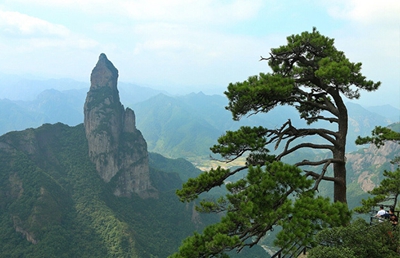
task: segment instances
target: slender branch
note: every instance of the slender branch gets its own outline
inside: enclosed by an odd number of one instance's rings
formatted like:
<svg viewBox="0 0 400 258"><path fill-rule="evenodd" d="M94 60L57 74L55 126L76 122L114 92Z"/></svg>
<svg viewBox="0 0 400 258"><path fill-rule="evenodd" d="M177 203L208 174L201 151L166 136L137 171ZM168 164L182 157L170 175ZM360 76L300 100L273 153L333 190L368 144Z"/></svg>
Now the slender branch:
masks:
<svg viewBox="0 0 400 258"><path fill-rule="evenodd" d="M306 174L306 176L310 176L314 178L314 179L318 179L322 174L319 174L312 171L305 170ZM336 178L332 177L323 176L322 179L323 180L335 182L339 182L338 181Z"/></svg>
<svg viewBox="0 0 400 258"><path fill-rule="evenodd" d="M283 157L299 149L304 148L321 149L328 149L332 151L334 150L334 146L330 145L324 145L309 143L301 143L303 144L299 144L287 150L282 152L281 154L277 155L277 159L279 160Z"/></svg>
<svg viewBox="0 0 400 258"><path fill-rule="evenodd" d="M295 164L297 166L303 166L307 165L312 166L316 166L321 165L327 163L329 164L334 163L343 163L345 162L339 159L323 159L325 160L315 161L304 160Z"/></svg>
<svg viewBox="0 0 400 258"><path fill-rule="evenodd" d="M299 138L301 137L315 135L319 135L333 144L337 143L336 142L336 140L332 137L337 137L337 133L326 129L320 128L298 129L291 125L291 121L290 119L282 125L280 129L276 130L266 130L271 134L276 134L277 136L278 137L274 139L278 139L276 145L275 144L275 149L278 147L281 140L285 139L289 137ZM285 130L285 127L289 127L287 128Z"/></svg>
<svg viewBox="0 0 400 258"><path fill-rule="evenodd" d="M338 123L339 120L336 118L327 117L321 116L316 116L314 117L309 117L305 119L308 120L325 120L331 123Z"/></svg>

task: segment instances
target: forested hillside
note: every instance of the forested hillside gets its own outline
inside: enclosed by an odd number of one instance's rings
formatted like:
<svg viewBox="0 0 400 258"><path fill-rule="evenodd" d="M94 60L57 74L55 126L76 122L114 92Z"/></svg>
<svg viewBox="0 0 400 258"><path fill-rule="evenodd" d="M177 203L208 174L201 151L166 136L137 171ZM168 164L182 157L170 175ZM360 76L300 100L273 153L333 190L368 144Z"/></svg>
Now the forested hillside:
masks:
<svg viewBox="0 0 400 258"><path fill-rule="evenodd" d="M72 127L59 123L54 125L46 124L37 129L28 129L24 131L7 133L0 138L0 229L1 257L165 257L175 251L184 237L203 226L209 219L194 212L193 205L180 204L173 190L181 184L180 178L168 167L193 175L197 170L188 163L164 159L164 172L159 168L151 169L151 180L155 186L165 183L158 190L162 192L157 199L142 199L134 195L130 198L116 197L108 186L98 175L93 164L89 160L83 125Z"/></svg>

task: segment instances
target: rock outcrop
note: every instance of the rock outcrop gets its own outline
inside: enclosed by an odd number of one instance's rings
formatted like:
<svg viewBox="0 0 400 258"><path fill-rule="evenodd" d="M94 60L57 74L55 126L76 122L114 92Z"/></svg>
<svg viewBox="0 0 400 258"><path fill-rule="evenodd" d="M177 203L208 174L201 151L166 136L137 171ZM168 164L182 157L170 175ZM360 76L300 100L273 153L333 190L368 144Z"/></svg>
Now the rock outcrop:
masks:
<svg viewBox="0 0 400 258"><path fill-rule="evenodd" d="M376 187L380 182L383 179L382 174L384 170L394 171L396 168L396 164L390 164L390 161L400 154L400 146L397 142L385 142L385 145L379 148L372 144L367 148L361 149L356 152L346 154L347 162L349 171L353 171L354 175L349 175L349 181L356 181L357 183L364 192L370 191Z"/></svg>
<svg viewBox="0 0 400 258"><path fill-rule="evenodd" d="M134 111L128 108L124 109L124 106L121 104L117 87L118 71L114 66L107 58L105 54L101 54L98 61L91 74L91 84L90 89L87 95L84 107L84 122L86 137L88 141L89 153L90 160L95 163L98 173L105 182L110 183L115 187L114 194L118 196L130 196L133 192L139 194L142 198L157 197L157 192L150 182L147 145L140 131L136 129Z"/></svg>

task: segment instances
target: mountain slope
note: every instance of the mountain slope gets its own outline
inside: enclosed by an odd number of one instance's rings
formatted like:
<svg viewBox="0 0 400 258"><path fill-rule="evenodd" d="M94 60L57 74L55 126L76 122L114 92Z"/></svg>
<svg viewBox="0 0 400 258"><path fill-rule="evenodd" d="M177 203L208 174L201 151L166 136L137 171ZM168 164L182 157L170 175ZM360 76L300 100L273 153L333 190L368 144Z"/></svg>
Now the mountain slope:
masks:
<svg viewBox="0 0 400 258"><path fill-rule="evenodd" d="M18 130L22 130L31 127L36 127L42 124L44 119L35 112L30 110L25 107L19 105L13 101L6 99L0 99L0 135L10 131Z"/></svg>
<svg viewBox="0 0 400 258"><path fill-rule="evenodd" d="M0 137L0 243L2 243L2 257L92 257L149 257L154 256L165 257L175 251L184 237L188 235L200 225L192 222L193 206L180 203L171 188L155 199L144 200L135 195L130 198L116 197L109 186L99 176L94 165L87 156L88 149L83 126L70 127L59 123L54 125L47 124L37 129L29 129L19 132L12 132ZM171 181L171 177L164 173L164 177Z"/></svg>
<svg viewBox="0 0 400 258"><path fill-rule="evenodd" d="M132 106L137 112L137 123L145 138L148 143L149 150L170 157L181 157L192 158L207 157L210 153L209 148L217 143L217 138L229 130L235 130L244 125L253 126L263 125L269 128L277 128L289 119L297 126L306 127L305 122L300 119L297 111L292 107L284 106L277 107L266 114L259 114L248 117L244 117L239 121L233 121L230 112L226 110L227 100L222 96L216 95L210 96L200 93L194 93L183 96L172 97L164 95L159 95L142 102L137 103ZM347 106L349 114L349 127L347 145L347 152L355 151L359 148L354 143L357 136L367 136L376 125L386 126L390 121L387 117L371 112L357 104L348 102ZM320 127L335 130L331 128L332 124L325 122L317 122L311 127Z"/></svg>
<svg viewBox="0 0 400 258"><path fill-rule="evenodd" d="M394 123L400 121L400 110L397 109L389 105L384 105L380 106L374 106L366 107L367 110L374 113L383 115L383 116L389 120L389 123Z"/></svg>
<svg viewBox="0 0 400 258"><path fill-rule="evenodd" d="M191 107L173 97L170 97L163 94L160 94L140 104L132 105L136 112L137 122L137 126L142 132L148 144L149 151L156 152L168 157L174 157L203 156L210 153L208 149L216 140L221 135L221 131L213 127L206 121Z"/></svg>

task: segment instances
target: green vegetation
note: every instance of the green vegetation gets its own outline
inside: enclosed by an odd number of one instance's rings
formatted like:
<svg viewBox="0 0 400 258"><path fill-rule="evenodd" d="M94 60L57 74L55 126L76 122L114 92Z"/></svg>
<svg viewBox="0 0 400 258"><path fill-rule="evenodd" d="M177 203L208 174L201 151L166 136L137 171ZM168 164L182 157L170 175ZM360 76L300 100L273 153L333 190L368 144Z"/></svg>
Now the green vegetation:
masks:
<svg viewBox="0 0 400 258"><path fill-rule="evenodd" d="M182 181L186 181L190 178L197 177L202 171L196 168L188 161L182 158L174 159L169 159L159 154L155 153L149 153L149 163L150 167L170 173L175 173L179 175L179 177Z"/></svg>
<svg viewBox="0 0 400 258"><path fill-rule="evenodd" d="M114 196L110 185L104 183L98 175L88 156L88 149L83 126L70 127L59 123L54 125L46 124L39 128L9 133L0 137L0 229L1 257L166 257L177 249L181 241L195 230L200 230L206 224L216 220L211 216L197 215L196 221L192 221L193 206L180 203L174 192L182 182L177 174L164 172L164 170L151 168L151 180L160 182L167 178L159 198L143 200L135 195L130 198L122 198ZM183 170L188 171L197 169L179 161L173 165L184 164ZM168 160L164 160L164 165L173 167Z"/></svg>
<svg viewBox="0 0 400 258"><path fill-rule="evenodd" d="M249 167L248 177L226 185L229 194L214 201L203 200L198 209L203 212L224 212L225 215L220 222L207 227L202 234L195 233L192 237L186 239L178 252L171 257L210 257L234 249L242 250L246 245L251 246L256 245L264 236L266 231L271 230L276 224L280 225L283 229L277 236L276 244L293 248L310 244L315 230L319 230L327 225L339 225L348 219L347 207L339 202L332 205L328 199L315 196L313 191L307 191L313 182L301 175L301 170L296 167L279 162L274 162L269 164L263 169L259 167ZM197 196L192 194L191 189L201 187L199 178L203 179L210 178L204 173L196 179L189 180L185 185L184 189L178 191L178 195L193 199ZM209 172L215 176L228 172L227 170L219 169ZM296 200L292 201L295 196Z"/></svg>
<svg viewBox="0 0 400 258"><path fill-rule="evenodd" d="M276 226L283 228L277 235L275 244L290 252L300 246L315 245L313 235L325 227L345 225L349 222L350 216L347 205L346 192L346 168L345 149L348 126L348 113L342 97L356 99L360 96L359 90L374 91L381 85L368 80L361 74L361 63L351 63L343 53L334 47L334 40L323 36L314 28L312 32L305 32L287 37L287 45L272 49L269 58L260 58L267 61L273 72L250 77L245 82L231 83L225 93L229 100L227 108L232 114L235 121L242 117L262 113L267 113L279 105L287 105L295 107L304 121L309 125L317 121L321 121L335 125L335 129L312 128L297 128L291 120L284 122L282 126L271 129L261 126L242 126L238 131L227 131L210 150L230 162L245 156L246 160L245 166L230 170L219 167L201 175L194 179L189 179L177 193L181 200L188 202L194 200L201 194L226 183L228 194L214 201L202 201L198 209L203 212L224 214L220 222L206 227L202 234L196 233L185 240L179 250L171 257L195 257L224 256L229 250L239 250L256 245L270 231ZM284 158L303 149L324 151L330 154L319 160L304 159L296 161L294 166L279 162ZM316 194L322 181L333 182L333 191L334 203ZM227 183L234 174L248 169L247 177L237 181ZM269 146L277 151L274 156L269 153ZM332 168L333 174L328 175L328 168Z"/></svg>
<svg viewBox="0 0 400 258"><path fill-rule="evenodd" d="M364 194L354 184L346 189L345 146L347 131L347 109L342 100L342 95L351 99L358 98L360 89L374 91L380 84L368 81L360 74L361 64L350 63L343 53L335 49L333 41L314 31L288 37L288 44L272 50L267 60L273 72L251 77L246 82L230 84L226 93L229 100L228 109L237 121L243 116L271 112L278 105L293 106L308 125L321 120L330 124L322 129L294 127L296 120L284 121L281 128L270 129L260 126L244 126L236 131L227 131L211 149L217 156L235 167L217 167L204 174L182 158L171 160L154 153L149 154L151 183L161 192L158 199L142 199L135 195L130 198L113 195L113 182L106 184L98 175L89 157L83 125L72 127L61 124L45 124L41 128L9 133L0 138L0 229L1 257L166 257L172 253L172 257L264 257L265 253L259 245L269 231L277 229L275 243L289 253L300 246L314 246L310 253L313 258L320 250L327 256L335 254L340 257L376 256L376 249L381 249L380 255L392 255L396 245L392 240L395 235L388 235L387 225L378 225L374 232L358 219L348 227L338 227L349 223L350 217L345 193ZM215 126L220 123L225 127L233 126L216 114L203 120L201 115L187 116L194 111L189 106L161 100L162 106L152 107L158 123L150 122L153 150L171 150L171 156L207 154L201 148L211 143L220 133ZM371 194L399 196L399 170L383 173L387 178ZM389 139L398 140L398 135L379 127L375 137L364 141L378 144ZM140 132L122 134L121 154L129 153ZM105 87L93 91L97 99L89 105L96 105L106 97L115 95L111 88ZM97 132L106 134L112 114L108 113ZM361 232L380 241L358 243L363 235L352 236ZM183 202L193 201L200 196L203 200L198 203L180 203L175 190ZM102 108L123 109L119 102ZM173 136L161 138L158 134L173 131ZM334 204L328 197L330 189L334 189ZM178 131L175 125L191 117ZM268 149L272 144L277 152L272 156ZM210 103L210 109L219 103ZM254 125L261 120L251 120ZM187 181L179 191L182 181ZM380 238L375 232L383 233Z"/></svg>
<svg viewBox="0 0 400 258"><path fill-rule="evenodd" d="M383 145L384 145L385 141L395 141L400 142L400 122L392 125L392 129L388 127L377 126L372 132L372 136L362 137L359 136L356 141L356 144L362 145L363 144L371 143L379 147Z"/></svg>
<svg viewBox="0 0 400 258"><path fill-rule="evenodd" d="M217 139L221 135L221 131L212 126L203 119L201 115L188 105L174 98L160 94L147 101L142 105L134 105L133 108L137 116L137 126L142 132L148 144L149 151L159 153L169 158L208 157L210 153L209 148Z"/></svg>
<svg viewBox="0 0 400 258"><path fill-rule="evenodd" d="M372 207L376 206L380 203L389 201L391 206L396 207L398 198L400 195L400 168L398 168L394 171L384 171L382 176L386 177L381 181L379 186L368 192L374 196L362 200L362 207L356 207L354 211L361 213L368 213Z"/></svg>
<svg viewBox="0 0 400 258"><path fill-rule="evenodd" d="M325 229L318 233L315 240L320 244L318 246L310 250L310 251L306 258L347 258L370 257L390 257L392 258L400 256L397 252L400 243L399 240L400 239L399 230L394 231L390 223L379 223L373 226L371 226L362 219L357 219L348 226L346 227L337 227L330 229Z"/></svg>
<svg viewBox="0 0 400 258"><path fill-rule="evenodd" d="M371 257L399 257L400 249L400 227L392 225L389 220L377 223L368 223L359 217L348 226L344 227L336 227L329 229L325 229L318 233L316 237L317 246L312 249L307 257L312 258L318 258L320 257L329 258L344 257L342 258ZM395 208L400 192L400 169L398 168L394 171L383 171L384 178L380 183L380 185L368 192L374 196L362 200L362 206L354 209L358 213L370 213L372 207L377 206L384 203ZM385 141L398 139L397 136L389 138L387 133L386 136L379 136L383 141L379 142L381 147ZM393 131L383 130L393 136ZM369 142L374 140L369 136Z"/></svg>

